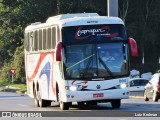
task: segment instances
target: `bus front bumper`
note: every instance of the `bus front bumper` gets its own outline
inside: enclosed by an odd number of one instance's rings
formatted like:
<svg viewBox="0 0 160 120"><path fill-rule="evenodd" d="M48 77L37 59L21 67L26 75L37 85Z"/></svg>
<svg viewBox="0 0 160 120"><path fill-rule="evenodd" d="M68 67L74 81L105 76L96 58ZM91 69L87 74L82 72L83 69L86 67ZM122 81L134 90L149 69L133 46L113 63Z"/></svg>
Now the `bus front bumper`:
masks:
<svg viewBox="0 0 160 120"><path fill-rule="evenodd" d="M73 102L88 101L92 101L92 100L96 101L100 100L98 101L104 100L104 101L116 99L128 99L129 97L129 93L128 89L114 89L116 90L111 90L95 91L75 91L67 90L62 99L63 99L63 102Z"/></svg>

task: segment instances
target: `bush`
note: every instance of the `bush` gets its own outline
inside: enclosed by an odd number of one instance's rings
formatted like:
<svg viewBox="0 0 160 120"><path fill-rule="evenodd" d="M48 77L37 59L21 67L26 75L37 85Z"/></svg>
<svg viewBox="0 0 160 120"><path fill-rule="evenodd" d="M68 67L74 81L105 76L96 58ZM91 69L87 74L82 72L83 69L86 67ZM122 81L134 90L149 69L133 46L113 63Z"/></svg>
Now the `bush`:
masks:
<svg viewBox="0 0 160 120"><path fill-rule="evenodd" d="M10 63L5 63L1 70L0 71L0 83L2 84L3 83L4 84L11 83L11 78L10 67L11 69Z"/></svg>
<svg viewBox="0 0 160 120"><path fill-rule="evenodd" d="M3 67L2 68L1 73L0 71L1 76L0 74L0 80L6 82L10 82L11 80L10 66L10 63L5 63Z"/></svg>
<svg viewBox="0 0 160 120"><path fill-rule="evenodd" d="M24 60L24 48L22 45L21 47L17 47L15 52L13 56L13 60L9 60L12 62L8 63L6 62L0 71L0 83L7 84L12 83L12 76L10 72L10 68L16 68L16 72L14 76L13 82L16 83L25 83L25 75Z"/></svg>
<svg viewBox="0 0 160 120"><path fill-rule="evenodd" d="M22 45L21 47L17 47L13 57L14 59L13 58L13 63L12 63L14 68L16 68L15 80L13 81L16 83L25 83L25 72L24 57L24 46Z"/></svg>

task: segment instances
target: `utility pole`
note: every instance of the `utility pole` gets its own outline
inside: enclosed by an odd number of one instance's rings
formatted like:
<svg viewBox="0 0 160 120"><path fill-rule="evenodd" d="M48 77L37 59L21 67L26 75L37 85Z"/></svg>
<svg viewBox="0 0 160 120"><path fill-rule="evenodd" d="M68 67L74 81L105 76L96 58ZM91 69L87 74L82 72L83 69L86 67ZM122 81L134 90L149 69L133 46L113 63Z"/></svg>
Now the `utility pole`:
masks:
<svg viewBox="0 0 160 120"><path fill-rule="evenodd" d="M118 16L118 0L107 0L107 16L119 17Z"/></svg>
<svg viewBox="0 0 160 120"><path fill-rule="evenodd" d="M57 11L59 15L60 13L60 2L61 1L57 0Z"/></svg>

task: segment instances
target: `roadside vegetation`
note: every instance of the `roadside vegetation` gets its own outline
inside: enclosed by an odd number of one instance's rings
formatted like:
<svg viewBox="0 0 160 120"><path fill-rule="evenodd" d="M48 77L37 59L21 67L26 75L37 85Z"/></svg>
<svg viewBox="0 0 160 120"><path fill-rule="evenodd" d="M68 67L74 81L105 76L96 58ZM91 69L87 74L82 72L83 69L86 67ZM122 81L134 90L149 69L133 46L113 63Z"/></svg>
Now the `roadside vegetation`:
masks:
<svg viewBox="0 0 160 120"><path fill-rule="evenodd" d="M11 92L25 93L27 92L27 88L25 84L14 84L6 83L2 83L3 86L0 86L0 91ZM1 83L0 82L0 84L1 84Z"/></svg>
<svg viewBox="0 0 160 120"><path fill-rule="evenodd" d="M40 0L0 0L0 60L0 85L7 85L11 83L11 77L10 68L16 68L16 73L14 77L14 83L19 84L25 84L24 52L23 47L24 49L24 30L26 26L32 23L37 22L45 22L48 17L55 15L69 13L95 12L101 15L106 16L107 12L107 0L101 0L101 2L94 0L64 0L47 0L48 1ZM119 16L125 23L128 37L133 37L137 41L139 53L139 57L135 58L131 58L131 69L138 69L141 73L146 72L150 72L154 73L156 72L160 72L160 65L159 61L160 57L160 48L159 50L160 44L159 36L160 30L160 0L134 0L134 2L131 0L119 0ZM144 64L142 64L142 59L144 56Z"/></svg>

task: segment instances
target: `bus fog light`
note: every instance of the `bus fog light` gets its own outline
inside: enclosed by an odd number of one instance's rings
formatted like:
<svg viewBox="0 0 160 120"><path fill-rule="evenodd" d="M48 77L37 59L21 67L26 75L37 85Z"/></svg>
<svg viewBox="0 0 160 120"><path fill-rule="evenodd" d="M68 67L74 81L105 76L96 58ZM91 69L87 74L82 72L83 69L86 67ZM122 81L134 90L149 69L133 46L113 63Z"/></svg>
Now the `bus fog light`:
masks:
<svg viewBox="0 0 160 120"><path fill-rule="evenodd" d="M70 98L70 95L67 95L67 98Z"/></svg>
<svg viewBox="0 0 160 120"><path fill-rule="evenodd" d="M65 89L68 90L69 90L69 86L65 86Z"/></svg>
<svg viewBox="0 0 160 120"><path fill-rule="evenodd" d="M127 87L127 84L126 83L122 83L122 84L116 86L117 89L123 89Z"/></svg>

